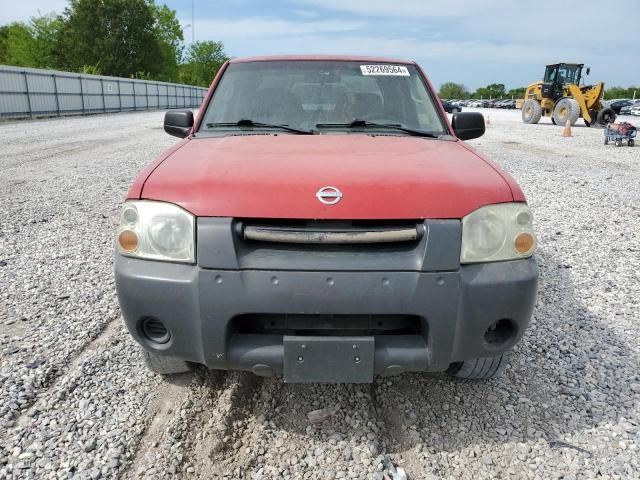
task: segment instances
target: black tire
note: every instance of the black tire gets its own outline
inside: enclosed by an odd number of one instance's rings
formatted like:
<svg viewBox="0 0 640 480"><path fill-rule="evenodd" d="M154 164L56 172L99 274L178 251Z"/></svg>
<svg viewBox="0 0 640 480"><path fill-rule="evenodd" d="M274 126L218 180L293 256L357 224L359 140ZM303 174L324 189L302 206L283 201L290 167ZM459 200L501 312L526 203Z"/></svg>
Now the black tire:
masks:
<svg viewBox="0 0 640 480"><path fill-rule="evenodd" d="M146 365L149 370L157 374L165 375L189 372L193 369L188 362L173 357L156 354L156 353L143 350L143 356Z"/></svg>
<svg viewBox="0 0 640 480"><path fill-rule="evenodd" d="M595 127L596 128L600 126L597 120L598 110L595 110L593 109L588 111L591 117L590 125L588 126L593 127Z"/></svg>
<svg viewBox="0 0 640 480"><path fill-rule="evenodd" d="M522 119L524 123L529 124L537 124L542 116L542 110L540 105L535 99L529 99L525 101L522 107Z"/></svg>
<svg viewBox="0 0 640 480"><path fill-rule="evenodd" d="M580 115L580 107L577 101L572 98L561 98L556 104L552 114L552 118L555 124L561 126L565 126L568 120L572 127L576 122Z"/></svg>
<svg viewBox="0 0 640 480"><path fill-rule="evenodd" d="M591 125L591 123L585 119L583 120L585 125L585 126L590 127Z"/></svg>
<svg viewBox="0 0 640 480"><path fill-rule="evenodd" d="M609 138L605 136L604 140L604 144L607 145L608 145L609 141Z"/></svg>
<svg viewBox="0 0 640 480"><path fill-rule="evenodd" d="M557 125L555 120L552 115L551 120L551 121L553 125Z"/></svg>
<svg viewBox="0 0 640 480"><path fill-rule="evenodd" d="M615 142L616 147L621 147L622 145L622 140L618 139Z"/></svg>
<svg viewBox="0 0 640 480"><path fill-rule="evenodd" d="M500 375L506 365L506 359L504 354L494 357L485 357L453 363L446 372L448 375L460 378L468 379L483 380L493 378Z"/></svg>
<svg viewBox="0 0 640 480"><path fill-rule="evenodd" d="M633 147L635 144L635 143L634 139L629 139L628 141L628 145L629 147Z"/></svg>
<svg viewBox="0 0 640 480"><path fill-rule="evenodd" d="M615 123L616 115L613 109L606 107L599 111L597 115L597 120L598 124L602 125L606 125L610 123Z"/></svg>

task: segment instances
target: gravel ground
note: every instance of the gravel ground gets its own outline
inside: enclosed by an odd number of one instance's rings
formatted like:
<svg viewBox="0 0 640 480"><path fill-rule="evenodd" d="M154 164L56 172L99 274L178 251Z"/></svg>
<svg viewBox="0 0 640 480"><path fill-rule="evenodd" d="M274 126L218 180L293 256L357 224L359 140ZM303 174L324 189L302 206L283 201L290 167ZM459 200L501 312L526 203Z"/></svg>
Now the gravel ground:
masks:
<svg viewBox="0 0 640 480"><path fill-rule="evenodd" d="M531 127L520 123L518 111L485 110L492 120L485 136L470 143L499 163L517 179L530 200L539 237L540 291L531 327L510 358L510 364L501 378L483 383L455 380L438 375L410 375L378 380L372 385L283 385L281 379L263 379L247 374L220 375L202 370L163 381L146 371L137 348L124 329L114 292L112 239L119 205L135 173L175 140L161 131L162 112L113 115L0 124L0 386L0 478L204 478L294 479L373 478L387 455L414 479L503 478L621 479L640 478L640 323L640 253L640 149L602 145L602 130L575 126L569 139L547 121ZM337 406L334 417L320 425L309 425L307 411Z"/></svg>

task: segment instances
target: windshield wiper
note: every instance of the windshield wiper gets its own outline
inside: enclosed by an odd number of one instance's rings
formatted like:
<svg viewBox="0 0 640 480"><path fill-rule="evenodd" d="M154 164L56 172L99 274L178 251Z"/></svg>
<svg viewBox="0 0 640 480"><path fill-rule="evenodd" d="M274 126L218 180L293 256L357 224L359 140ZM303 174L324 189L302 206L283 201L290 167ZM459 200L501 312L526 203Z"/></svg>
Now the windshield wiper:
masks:
<svg viewBox="0 0 640 480"><path fill-rule="evenodd" d="M349 123L322 123L316 124L316 128L385 128L399 130L412 135L431 138L438 138L438 136L432 133L408 128L398 124L389 124L372 122L364 120L356 119Z"/></svg>
<svg viewBox="0 0 640 480"><path fill-rule="evenodd" d="M311 130L306 130L294 128L287 125L271 124L269 123L255 122L249 119L242 119L236 122L229 122L207 123L206 126L207 128L218 127L247 127L270 128L274 128L283 130L298 134L314 134L315 132Z"/></svg>

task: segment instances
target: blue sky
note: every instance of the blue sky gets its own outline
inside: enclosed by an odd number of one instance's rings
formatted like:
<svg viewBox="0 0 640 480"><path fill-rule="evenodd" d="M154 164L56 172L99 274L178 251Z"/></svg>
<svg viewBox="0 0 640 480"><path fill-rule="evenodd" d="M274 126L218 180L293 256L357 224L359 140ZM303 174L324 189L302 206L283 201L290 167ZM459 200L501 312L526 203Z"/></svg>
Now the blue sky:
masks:
<svg viewBox="0 0 640 480"><path fill-rule="evenodd" d="M637 60L637 46L640 41L637 18L614 9L607 10L600 0L538 0L534 3L512 0L295 0L195 0L195 40L222 40L230 56L295 53L360 54L390 56L414 59L422 65L436 87L446 81L461 82L471 89L491 83L505 83L508 88L525 85L540 78L545 64L563 61L584 63L592 67L591 81L603 80L607 85L640 86L640 64ZM0 0L0 24L15 20L26 20L39 12L62 11L67 0L24 0L18 4L11 0ZM167 5L176 10L182 25L191 24L191 0L163 0ZM185 28L185 41L191 41L191 28Z"/></svg>

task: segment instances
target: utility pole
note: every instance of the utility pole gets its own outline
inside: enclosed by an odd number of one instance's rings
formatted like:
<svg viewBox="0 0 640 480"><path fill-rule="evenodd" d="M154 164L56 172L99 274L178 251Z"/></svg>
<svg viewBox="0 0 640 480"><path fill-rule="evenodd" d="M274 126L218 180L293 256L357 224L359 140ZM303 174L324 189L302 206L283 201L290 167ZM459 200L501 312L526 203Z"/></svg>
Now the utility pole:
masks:
<svg viewBox="0 0 640 480"><path fill-rule="evenodd" d="M192 22L191 26L192 30L192 45L194 42L195 36L195 32L194 13L194 0L191 1L192 13Z"/></svg>

